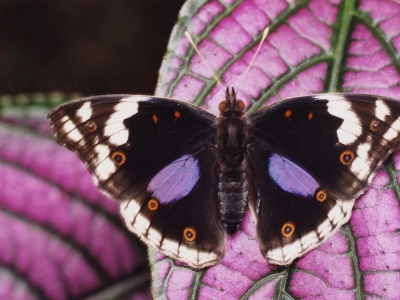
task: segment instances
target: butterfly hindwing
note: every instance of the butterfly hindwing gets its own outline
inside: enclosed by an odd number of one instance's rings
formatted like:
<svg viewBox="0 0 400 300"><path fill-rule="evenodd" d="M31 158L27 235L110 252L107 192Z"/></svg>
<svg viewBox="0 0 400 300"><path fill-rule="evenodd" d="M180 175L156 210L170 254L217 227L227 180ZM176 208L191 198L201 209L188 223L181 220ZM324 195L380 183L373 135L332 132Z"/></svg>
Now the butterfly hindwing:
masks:
<svg viewBox="0 0 400 300"><path fill-rule="evenodd" d="M335 232L349 219L355 198L365 191L373 177L388 155L399 147L400 111L398 103L392 99L363 95L322 94L314 96L294 98L267 107L250 116L248 163L249 204L257 221L257 232L262 252L270 262L283 265L290 264L293 260L319 245Z"/></svg>
<svg viewBox="0 0 400 300"><path fill-rule="evenodd" d="M249 190L249 205L257 222L257 235L261 251L268 261L275 264L284 265L290 264L293 260L319 245L335 232L342 225L348 221L355 199L347 200L335 199L324 190L308 173L287 159L262 148L254 148L251 152L249 161L248 178L251 182Z"/></svg>
<svg viewBox="0 0 400 300"><path fill-rule="evenodd" d="M49 119L58 143L74 151L87 166L100 190L112 198L121 201L121 211L128 227L142 238L147 244L157 247L161 252L186 263L195 268L201 268L218 262L223 256L225 245L225 232L218 218L218 204L216 188L212 188L217 184L218 168L215 145L216 132L212 125L216 117L190 104L174 100L143 96L114 95L88 98L70 102L55 109L49 113Z"/></svg>
<svg viewBox="0 0 400 300"><path fill-rule="evenodd" d="M194 268L200 268L218 263L222 258L225 247L225 231L220 221L217 202L215 173L218 174L217 159L214 152L202 151L193 156L184 156L166 167L158 174L152 180L145 190L133 200L126 200L121 203L121 212L125 219L127 226L146 241L150 245L155 247L165 254L171 257L187 263Z"/></svg>

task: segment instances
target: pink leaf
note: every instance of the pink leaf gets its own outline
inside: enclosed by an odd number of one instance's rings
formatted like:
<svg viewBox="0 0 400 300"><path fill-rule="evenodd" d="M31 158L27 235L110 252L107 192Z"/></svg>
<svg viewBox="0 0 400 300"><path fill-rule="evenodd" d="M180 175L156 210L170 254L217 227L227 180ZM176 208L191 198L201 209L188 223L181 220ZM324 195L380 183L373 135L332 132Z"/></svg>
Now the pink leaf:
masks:
<svg viewBox="0 0 400 300"><path fill-rule="evenodd" d="M400 49L400 5L394 1L332 1L322 0L298 1L290 4L286 1L245 0L241 1L205 1L200 5L198 1L190 0L181 10L180 17L171 37L168 50L162 65L156 94L192 102L216 114L219 102L224 99L223 91L184 37L183 30L191 31L200 50L225 85L236 87L255 51L262 31L266 26L270 26L270 33L242 86L238 96L244 100L249 113L284 98L322 92L359 92L383 95L400 99L400 64L398 60ZM398 188L400 161L399 151L376 176L369 190L357 200L350 223L322 245L296 261L288 269L267 264L260 252L255 235L255 227L251 216L247 214L240 230L233 238L228 238L225 256L220 264L201 271L191 270L151 249L150 256L153 267L153 296L158 297L186 298L193 297L222 299L253 298L279 298L285 295L305 299L349 299L381 297L395 300L400 297L397 285L400 273L400 253L399 246L400 210Z"/></svg>
<svg viewBox="0 0 400 300"><path fill-rule="evenodd" d="M138 288L146 286L147 274L146 261L141 245L125 228L118 213L118 204L100 194L85 167L73 153L57 145L52 138L46 117L47 111L39 108L14 108L2 110L0 119L0 225L2 229L0 236L0 299L68 299L99 295L105 290L112 290L123 283L125 284L125 293L132 293L146 299L149 295L143 292L137 293Z"/></svg>

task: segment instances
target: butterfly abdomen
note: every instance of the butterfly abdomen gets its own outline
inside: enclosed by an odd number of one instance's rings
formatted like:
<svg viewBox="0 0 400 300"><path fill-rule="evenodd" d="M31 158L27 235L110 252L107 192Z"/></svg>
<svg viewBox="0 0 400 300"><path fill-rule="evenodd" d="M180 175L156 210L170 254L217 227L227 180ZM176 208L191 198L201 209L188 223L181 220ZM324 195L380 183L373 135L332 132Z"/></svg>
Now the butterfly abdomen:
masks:
<svg viewBox="0 0 400 300"><path fill-rule="evenodd" d="M231 235L237 231L243 219L247 203L247 197L248 193L247 188L247 184L245 178L243 164L241 164L237 169L229 170L222 168L219 177L218 189L219 209L223 225Z"/></svg>
<svg viewBox="0 0 400 300"><path fill-rule="evenodd" d="M218 191L219 209L222 222L229 234L233 234L237 231L244 216L247 202L247 186L245 178L245 171L244 160L247 140L245 132L245 126L242 121L228 119L221 121L219 131L219 143L220 163L221 163L219 176Z"/></svg>

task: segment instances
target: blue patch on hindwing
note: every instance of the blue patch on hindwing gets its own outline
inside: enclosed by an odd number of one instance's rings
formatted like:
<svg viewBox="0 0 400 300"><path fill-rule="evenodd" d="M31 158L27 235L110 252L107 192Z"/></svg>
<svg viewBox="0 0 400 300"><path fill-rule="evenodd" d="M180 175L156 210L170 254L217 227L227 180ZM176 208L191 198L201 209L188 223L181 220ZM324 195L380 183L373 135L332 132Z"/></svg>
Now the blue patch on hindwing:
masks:
<svg viewBox="0 0 400 300"><path fill-rule="evenodd" d="M158 199L160 203L164 203L174 202L188 195L196 184L200 176L200 172L197 159L196 159L189 155L184 155L167 166L154 176L148 186L148 191L152 193L152 195Z"/></svg>

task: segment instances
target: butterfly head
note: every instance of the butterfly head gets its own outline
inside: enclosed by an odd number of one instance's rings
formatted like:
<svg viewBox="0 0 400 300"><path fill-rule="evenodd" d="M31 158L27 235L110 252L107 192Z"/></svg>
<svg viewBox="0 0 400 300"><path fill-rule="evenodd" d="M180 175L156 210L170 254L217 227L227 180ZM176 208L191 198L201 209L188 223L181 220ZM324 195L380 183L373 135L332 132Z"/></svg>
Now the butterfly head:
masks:
<svg viewBox="0 0 400 300"><path fill-rule="evenodd" d="M236 98L236 91L232 87L230 92L228 87L226 90L226 98L225 100L220 102L219 107L220 115L226 117L231 116L240 117L244 115L245 105L243 101Z"/></svg>

